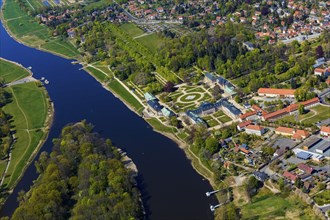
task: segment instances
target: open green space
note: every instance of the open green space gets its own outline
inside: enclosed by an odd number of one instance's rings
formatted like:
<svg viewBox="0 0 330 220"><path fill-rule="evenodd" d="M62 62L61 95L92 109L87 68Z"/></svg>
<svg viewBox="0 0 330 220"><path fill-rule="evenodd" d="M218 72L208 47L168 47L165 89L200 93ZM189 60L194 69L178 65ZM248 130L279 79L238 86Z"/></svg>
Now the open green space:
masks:
<svg viewBox="0 0 330 220"><path fill-rule="evenodd" d="M4 107L4 111L8 114L12 116L11 123L16 134L14 134L16 141L13 146L10 164L4 182L9 188L13 187L19 177L22 173L24 168L33 155L39 143L44 136L44 132L43 130L47 115L48 105L45 93L42 88L38 87L34 81L29 83L21 84L6 88L6 90L12 94L12 102L8 104Z"/></svg>
<svg viewBox="0 0 330 220"><path fill-rule="evenodd" d="M149 118L151 119L146 119L148 123L150 123L154 129L161 132L172 133L177 129L174 129L174 128L163 125L157 118Z"/></svg>
<svg viewBox="0 0 330 220"><path fill-rule="evenodd" d="M76 58L79 54L78 50L70 43L61 39L52 37L49 34L49 29L44 25L39 24L37 20L29 15L19 7L18 3L14 0L7 0L4 2L3 13L4 23L8 28L13 35L20 40L25 43L33 47L39 47L53 52L70 58ZM38 0L34 0L29 3L37 5L38 7Z"/></svg>
<svg viewBox="0 0 330 220"><path fill-rule="evenodd" d="M330 190L326 190L322 191L321 193L319 193L313 197L313 198L317 204L321 206L326 204L330 204Z"/></svg>
<svg viewBox="0 0 330 220"><path fill-rule="evenodd" d="M242 219L266 219L264 220L273 219L279 219L277 218L286 219L299 219L303 220L312 219L317 219L312 210L309 206L301 201L297 197L293 196L286 197L282 195L276 195L271 192L267 189L263 188L257 195L252 198L252 202L246 205L241 208Z"/></svg>
<svg viewBox="0 0 330 220"><path fill-rule="evenodd" d="M330 107L321 105L320 105L310 108L308 113L302 115L298 115L298 121L305 123L313 124L326 119L330 118ZM296 122L295 115L288 115L278 120L281 121Z"/></svg>
<svg viewBox="0 0 330 220"><path fill-rule="evenodd" d="M85 69L89 72L100 81L103 82L107 79L107 76L105 74L98 70L92 67L86 67Z"/></svg>
<svg viewBox="0 0 330 220"><path fill-rule="evenodd" d="M214 119L210 119L212 120L208 120L207 123L209 127L213 127L219 125L219 123Z"/></svg>
<svg viewBox="0 0 330 220"><path fill-rule="evenodd" d="M128 91L116 80L112 80L108 85L110 89L118 95L126 102L136 110L139 112L141 112L143 109L144 108L142 104Z"/></svg>
<svg viewBox="0 0 330 220"><path fill-rule="evenodd" d="M29 74L29 72L27 70L23 69L19 66L12 63L6 61L2 59L0 59L0 76L4 81L4 83L8 83L11 82L16 81L23 78L28 76Z"/></svg>
<svg viewBox="0 0 330 220"><path fill-rule="evenodd" d="M156 52L158 48L160 48L162 46L163 42L161 38L156 35L158 34L155 33L142 37L136 39L137 41L146 47L151 51Z"/></svg>
<svg viewBox="0 0 330 220"><path fill-rule="evenodd" d="M222 116L221 116L217 118L220 122L224 123L228 122L232 120L229 116L225 115L224 115Z"/></svg>
<svg viewBox="0 0 330 220"><path fill-rule="evenodd" d="M199 93L190 93L188 94L187 94L183 96L180 97L180 101L183 102L192 102L196 101L200 99L202 95Z"/></svg>
<svg viewBox="0 0 330 220"><path fill-rule="evenodd" d="M144 33L143 30L142 30L134 24L132 23L126 23L119 26L120 30L121 29L133 38L141 35Z"/></svg>

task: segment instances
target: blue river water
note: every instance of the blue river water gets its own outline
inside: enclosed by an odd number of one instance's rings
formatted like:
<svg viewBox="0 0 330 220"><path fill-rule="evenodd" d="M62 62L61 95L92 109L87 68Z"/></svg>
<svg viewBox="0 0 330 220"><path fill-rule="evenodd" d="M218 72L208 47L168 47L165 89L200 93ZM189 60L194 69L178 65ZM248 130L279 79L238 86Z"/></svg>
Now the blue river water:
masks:
<svg viewBox="0 0 330 220"><path fill-rule="evenodd" d="M115 145L125 150L135 163L139 170L138 184L141 192L148 219L167 219L171 220L178 219L182 220L187 219L212 219L213 215L209 209L209 204L216 204L216 199L205 197L205 192L211 190L210 184L192 168L190 161L186 159L184 152L171 140L153 131L151 127L141 118L127 108L122 102L107 91L93 78L86 72L80 69L80 65L72 65L71 61L57 56L22 45L11 38L1 24L0 31L0 57L20 63L26 67L31 66L35 78L44 77L51 82L46 87L55 107L55 115L54 122L47 141L37 156L43 151L51 152L52 144L52 139L59 136L62 127L69 123L85 119L95 125L95 130L103 136L111 139ZM38 177L33 162L28 168L15 189L6 202L1 211L1 216L10 216L18 205L17 200L18 191L28 191L33 182Z"/></svg>

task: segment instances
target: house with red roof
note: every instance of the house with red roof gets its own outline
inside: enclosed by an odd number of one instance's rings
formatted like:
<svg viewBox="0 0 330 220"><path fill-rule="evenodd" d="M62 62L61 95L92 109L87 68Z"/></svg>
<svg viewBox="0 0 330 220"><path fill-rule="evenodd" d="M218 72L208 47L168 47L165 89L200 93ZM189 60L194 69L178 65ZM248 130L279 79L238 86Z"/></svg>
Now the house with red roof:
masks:
<svg viewBox="0 0 330 220"><path fill-rule="evenodd" d="M287 179L291 180L292 183L294 183L298 177L298 176L290 172L286 171L284 171L283 176L284 177Z"/></svg>
<svg viewBox="0 0 330 220"><path fill-rule="evenodd" d="M240 131L241 131L246 127L251 124L252 124L252 121L251 120L247 120L247 121L242 122L237 125L237 129Z"/></svg>
<svg viewBox="0 0 330 220"><path fill-rule="evenodd" d="M265 133L265 129L262 127L258 125L251 125L253 124L249 125L245 128L245 133L250 134L254 134L260 136L264 134Z"/></svg>
<svg viewBox="0 0 330 220"><path fill-rule="evenodd" d="M315 170L313 168L303 163L299 163L301 164L297 164L299 165L297 166L299 170L304 171L302 172L309 174L313 174L311 173Z"/></svg>
<svg viewBox="0 0 330 220"><path fill-rule="evenodd" d="M289 136L293 138L291 139L299 140L307 138L310 135L308 131L302 130L296 129L298 130L296 130L292 128L284 127L281 126L275 129L275 133L280 135Z"/></svg>
<svg viewBox="0 0 330 220"><path fill-rule="evenodd" d="M321 135L323 136L330 137L330 126L322 126L320 132Z"/></svg>
<svg viewBox="0 0 330 220"><path fill-rule="evenodd" d="M294 98L295 89L285 89L267 88L259 88L258 90L258 94L259 96L276 97L289 97Z"/></svg>

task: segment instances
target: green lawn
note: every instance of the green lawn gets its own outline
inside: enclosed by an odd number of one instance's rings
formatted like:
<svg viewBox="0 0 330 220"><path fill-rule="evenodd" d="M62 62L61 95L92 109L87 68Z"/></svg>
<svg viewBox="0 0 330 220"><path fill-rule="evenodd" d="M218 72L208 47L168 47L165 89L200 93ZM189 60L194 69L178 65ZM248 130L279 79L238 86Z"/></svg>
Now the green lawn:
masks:
<svg viewBox="0 0 330 220"><path fill-rule="evenodd" d="M144 108L142 104L128 91L116 80L112 80L108 85L110 89L118 95L126 102L136 110L139 112Z"/></svg>
<svg viewBox="0 0 330 220"><path fill-rule="evenodd" d="M142 30L134 24L132 23L126 23L119 26L119 28L123 30L125 32L131 37L133 38L141 35L144 33L143 30Z"/></svg>
<svg viewBox="0 0 330 220"><path fill-rule="evenodd" d="M319 105L317 106L316 106L312 108L310 108L318 113L313 117L308 119L307 119L302 122L307 123L316 123L316 122L330 118L330 107Z"/></svg>
<svg viewBox="0 0 330 220"><path fill-rule="evenodd" d="M228 122L232 120L229 116L225 115L224 115L222 116L221 116L217 118L220 122L224 123Z"/></svg>
<svg viewBox="0 0 330 220"><path fill-rule="evenodd" d="M16 131L15 135L16 141L13 147L12 154L12 160L8 169L4 183L8 184L9 188L13 187L18 178L21 174L24 168L31 157L38 144L44 135L44 132L39 128L43 128L47 113L48 106L45 95L41 88L38 88L34 82L22 84L6 88L13 96L13 101L4 107L4 111L13 117L12 122L13 129Z"/></svg>
<svg viewBox="0 0 330 220"><path fill-rule="evenodd" d="M315 195L313 199L314 199L317 204L322 206L322 205L326 204L330 204L330 190L324 190L323 192L319 193L316 195Z"/></svg>
<svg viewBox="0 0 330 220"><path fill-rule="evenodd" d="M88 68L84 68L89 72L95 77L102 82L104 82L106 80L107 76L105 74L98 70L92 67L86 67Z"/></svg>
<svg viewBox="0 0 330 220"><path fill-rule="evenodd" d="M150 51L154 52L158 51L156 50L161 47L163 43L162 39L159 37L158 37L156 33L155 33L139 38L136 39L137 41L149 49Z"/></svg>
<svg viewBox="0 0 330 220"><path fill-rule="evenodd" d="M5 176L4 184L10 189L12 188L23 171L23 170L31 158L39 143L44 136L44 128L49 105L46 96L45 88L39 88L35 82L30 82L28 83L15 85L10 87L6 87L5 90L11 93L11 102L7 104L3 107L4 112L11 116L10 122L13 130L15 140L12 151L11 161L7 172ZM1 67L0 70L0 75L8 82L22 78L28 75L27 70L13 63L1 59L0 62ZM1 176L4 171L3 167L5 166L4 161L0 161L1 165Z"/></svg>
<svg viewBox="0 0 330 220"><path fill-rule="evenodd" d="M19 66L12 63L8 62L3 59L0 59L0 76L5 82L6 83L13 82L28 76L29 74L29 72L27 70L23 69Z"/></svg>
<svg viewBox="0 0 330 220"><path fill-rule="evenodd" d="M155 129L161 132L173 133L173 128L169 127L166 126L161 123L158 119L154 118L149 118L151 119L146 119L148 123L150 123L154 129Z"/></svg>
<svg viewBox="0 0 330 220"><path fill-rule="evenodd" d="M309 206L301 201L297 198L293 196L286 197L279 195L275 195L267 189L262 189L257 195L252 198L252 202L241 207L242 219L247 219L251 220L260 219L258 220L265 219L265 220L278 218L285 219L317 219L312 210Z"/></svg>
<svg viewBox="0 0 330 220"><path fill-rule="evenodd" d="M62 55L71 58L76 58L79 54L78 50L70 43L67 41L52 37L49 34L49 29L44 25L39 24L37 20L33 17L30 17L25 11L21 10L18 4L15 0L6 0L4 3L5 5L3 9L3 16L6 24L14 36L18 38L25 43L33 47L38 47L49 50ZM37 8L37 0L33 0L32 4L36 4Z"/></svg>

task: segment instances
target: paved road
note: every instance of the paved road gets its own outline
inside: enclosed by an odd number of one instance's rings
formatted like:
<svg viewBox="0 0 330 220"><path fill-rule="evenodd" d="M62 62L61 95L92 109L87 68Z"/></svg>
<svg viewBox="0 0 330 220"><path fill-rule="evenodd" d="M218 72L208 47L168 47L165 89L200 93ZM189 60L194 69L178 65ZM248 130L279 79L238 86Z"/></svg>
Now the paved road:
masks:
<svg viewBox="0 0 330 220"><path fill-rule="evenodd" d="M25 83L39 81L31 76L28 76L28 77L12 82L5 85L6 86L11 86L20 84L24 84Z"/></svg>

